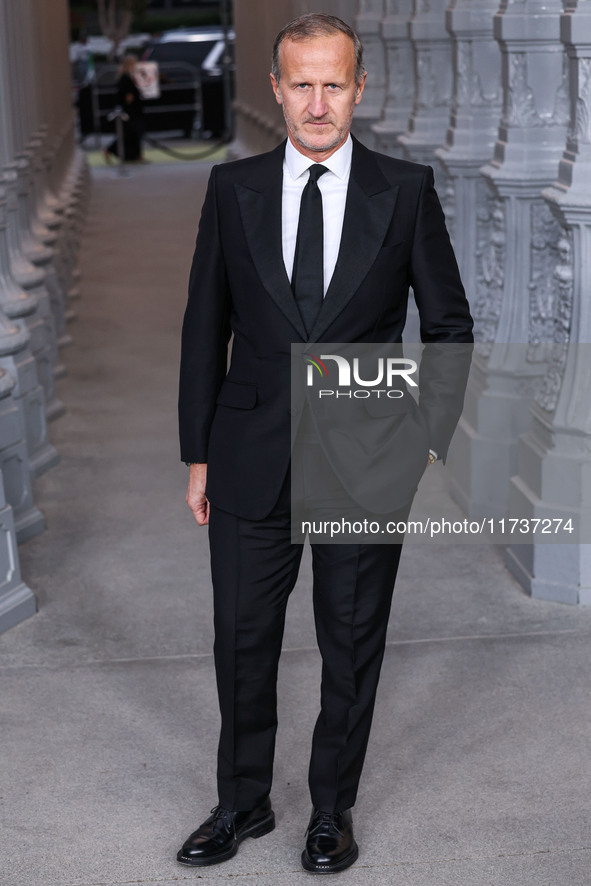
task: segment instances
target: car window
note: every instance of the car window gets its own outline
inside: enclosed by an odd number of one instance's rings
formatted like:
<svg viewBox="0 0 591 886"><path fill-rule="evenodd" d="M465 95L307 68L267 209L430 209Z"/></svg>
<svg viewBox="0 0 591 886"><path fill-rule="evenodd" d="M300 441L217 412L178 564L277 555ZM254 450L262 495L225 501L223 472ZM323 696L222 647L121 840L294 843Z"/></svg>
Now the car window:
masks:
<svg viewBox="0 0 591 886"><path fill-rule="evenodd" d="M208 54L216 44L216 39L209 41L204 41L192 42L188 41L178 42L169 41L156 45L150 54L150 60L161 62L170 61L182 61L193 65L199 69L202 63Z"/></svg>
<svg viewBox="0 0 591 886"><path fill-rule="evenodd" d="M204 61L203 64L204 69L208 69L213 68L222 64L222 60L224 49L224 40L219 40ZM232 63L234 62L234 44L230 43L228 48L229 50L229 57Z"/></svg>

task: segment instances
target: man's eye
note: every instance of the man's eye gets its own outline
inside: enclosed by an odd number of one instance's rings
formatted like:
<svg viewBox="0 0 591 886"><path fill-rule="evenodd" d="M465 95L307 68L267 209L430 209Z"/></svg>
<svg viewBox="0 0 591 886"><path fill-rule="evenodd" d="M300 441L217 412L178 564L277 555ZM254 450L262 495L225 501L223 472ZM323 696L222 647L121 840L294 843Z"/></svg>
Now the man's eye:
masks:
<svg viewBox="0 0 591 886"><path fill-rule="evenodd" d="M329 90L336 90L339 88L337 84L329 84L328 86Z"/></svg>
<svg viewBox="0 0 591 886"><path fill-rule="evenodd" d="M301 83L296 87L299 89L303 89L307 88L308 84L306 83Z"/></svg>

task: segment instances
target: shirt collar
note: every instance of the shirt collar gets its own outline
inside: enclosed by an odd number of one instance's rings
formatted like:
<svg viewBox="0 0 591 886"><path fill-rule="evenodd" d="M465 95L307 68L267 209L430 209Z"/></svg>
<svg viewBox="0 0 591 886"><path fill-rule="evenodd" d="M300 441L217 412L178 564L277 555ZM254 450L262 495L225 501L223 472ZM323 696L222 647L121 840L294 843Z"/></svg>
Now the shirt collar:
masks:
<svg viewBox="0 0 591 886"><path fill-rule="evenodd" d="M352 141L350 133L344 144L337 150L326 160L322 161L322 165L332 172L339 178L344 180L348 177L350 170L352 154ZM288 138L286 145L285 156L285 161L289 174L294 181L304 174L315 161L312 161L297 150Z"/></svg>

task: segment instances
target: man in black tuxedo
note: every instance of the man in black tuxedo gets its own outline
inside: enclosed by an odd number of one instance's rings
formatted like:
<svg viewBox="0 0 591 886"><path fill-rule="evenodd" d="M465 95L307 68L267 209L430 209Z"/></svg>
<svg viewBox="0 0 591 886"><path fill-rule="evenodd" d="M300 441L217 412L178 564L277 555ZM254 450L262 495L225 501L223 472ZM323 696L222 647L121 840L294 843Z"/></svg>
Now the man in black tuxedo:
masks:
<svg viewBox="0 0 591 886"><path fill-rule="evenodd" d="M275 827L270 795L276 725L276 681L287 599L296 581L302 549L290 539L290 349L293 342L401 342L410 285L414 288L424 342L471 342L472 321L429 168L374 153L349 136L354 107L361 100L366 77L359 39L344 22L331 16L311 13L287 25L275 40L271 80L276 99L283 109L288 139L269 153L213 168L197 237L183 331L179 410L182 459L191 466L187 501L199 525L209 524L214 603L216 673L222 722L218 756L219 805L183 845L176 858L183 864L210 865L232 857L245 836L260 837ZM309 777L313 808L301 864L312 873L343 871L357 859L350 809L354 804L368 740L401 544L312 544L317 637L323 661L321 709L314 732ZM425 418L429 458L444 457L451 433L445 422ZM233 333L232 362L227 370L227 345Z"/></svg>

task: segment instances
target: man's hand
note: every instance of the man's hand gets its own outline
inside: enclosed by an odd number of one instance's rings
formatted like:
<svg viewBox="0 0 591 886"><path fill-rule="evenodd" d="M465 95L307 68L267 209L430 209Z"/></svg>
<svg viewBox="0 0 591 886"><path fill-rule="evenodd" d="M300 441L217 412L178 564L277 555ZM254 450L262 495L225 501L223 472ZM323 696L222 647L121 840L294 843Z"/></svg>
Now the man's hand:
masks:
<svg viewBox="0 0 591 886"><path fill-rule="evenodd" d="M189 483L186 498L187 503L199 525L206 525L209 521L209 514L210 506L205 494L207 468L207 464L203 463L195 463L190 465L189 474Z"/></svg>

